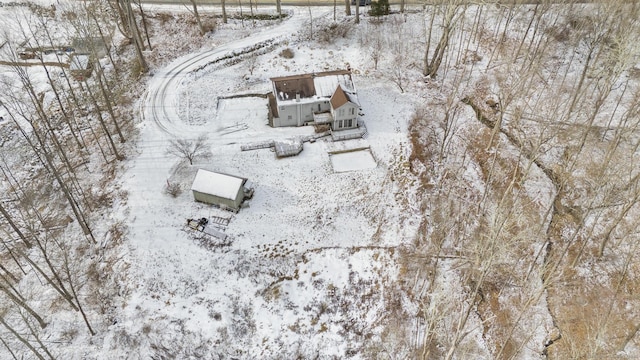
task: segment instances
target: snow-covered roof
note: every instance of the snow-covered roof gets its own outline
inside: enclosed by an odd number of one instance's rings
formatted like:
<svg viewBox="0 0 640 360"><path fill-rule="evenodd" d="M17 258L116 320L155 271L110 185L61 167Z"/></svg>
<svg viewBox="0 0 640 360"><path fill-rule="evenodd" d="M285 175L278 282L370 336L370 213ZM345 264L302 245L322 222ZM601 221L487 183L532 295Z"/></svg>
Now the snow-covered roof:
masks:
<svg viewBox="0 0 640 360"><path fill-rule="evenodd" d="M320 97L331 97L339 85L347 92L356 92L351 78L351 73L345 74L339 74L328 76L318 76L314 78L314 83L316 90L316 95Z"/></svg>
<svg viewBox="0 0 640 360"><path fill-rule="evenodd" d="M354 93L347 92L345 93L349 101L357 105L357 106L361 106L360 105L357 95Z"/></svg>
<svg viewBox="0 0 640 360"><path fill-rule="evenodd" d="M305 99L330 98L334 93L337 87L341 86L346 93L355 93L355 87L351 77L351 72L346 70L331 71L272 78L274 93L278 102L291 101L295 101L298 94L301 100Z"/></svg>
<svg viewBox="0 0 640 360"><path fill-rule="evenodd" d="M208 171L203 169L199 169L193 182L191 189L198 192L212 195L227 199L235 200L236 197L245 180L245 179L225 174Z"/></svg>

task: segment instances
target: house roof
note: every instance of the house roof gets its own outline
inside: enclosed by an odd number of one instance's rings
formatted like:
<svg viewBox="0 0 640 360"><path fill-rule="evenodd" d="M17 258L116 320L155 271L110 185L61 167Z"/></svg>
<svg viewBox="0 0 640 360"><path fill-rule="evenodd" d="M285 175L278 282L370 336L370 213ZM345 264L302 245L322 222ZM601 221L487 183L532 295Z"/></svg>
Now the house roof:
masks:
<svg viewBox="0 0 640 360"><path fill-rule="evenodd" d="M355 93L355 87L352 80L350 71L346 70L332 71L271 78L274 88L274 94L279 102L292 100L296 100L296 95L299 95L301 99L310 98L322 98L320 97L330 98L338 85L342 86L345 91Z"/></svg>
<svg viewBox="0 0 640 360"><path fill-rule="evenodd" d="M341 85L338 85L330 100L331 106L334 110L342 106L348 102L352 103L359 106L357 99L354 94L346 93L343 89Z"/></svg>
<svg viewBox="0 0 640 360"><path fill-rule="evenodd" d="M335 91L330 101L333 109L337 109L349 101L345 93L342 89L341 86L338 86Z"/></svg>
<svg viewBox="0 0 640 360"><path fill-rule="evenodd" d="M191 189L195 191L220 197L226 199L235 200L238 193L245 181L245 179L225 174L199 169L193 182Z"/></svg>

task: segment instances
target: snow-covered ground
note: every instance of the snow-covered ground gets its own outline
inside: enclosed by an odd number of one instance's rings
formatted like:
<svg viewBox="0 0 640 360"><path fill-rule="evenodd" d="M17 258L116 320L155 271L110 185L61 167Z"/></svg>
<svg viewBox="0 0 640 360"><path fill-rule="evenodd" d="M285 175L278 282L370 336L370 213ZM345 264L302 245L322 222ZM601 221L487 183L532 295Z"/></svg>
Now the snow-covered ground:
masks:
<svg viewBox="0 0 640 360"><path fill-rule="evenodd" d="M557 6L465 7L437 78L423 77L424 35L432 30L432 50L443 27L425 25L445 15L435 7L374 19L365 14L359 26L340 13L334 24L332 7L288 8L285 21L231 20L204 37L199 36L187 7L147 5L154 50L145 50L152 71L139 82L141 97L132 110L124 103L116 110L135 115L135 127L121 146L127 159L103 164L99 154L82 154L90 165L82 180L93 193L112 192L92 216L99 245L79 248L78 269L90 269L94 277L85 281L83 270L77 276L96 335L90 336L73 310L51 304L59 297L50 288L37 295L39 276L27 276L17 285L30 290L27 299L51 323L39 332L59 358L136 359L333 359L445 358L497 358L596 357L618 346L617 357L632 358L637 351L634 328L636 275L633 206L637 170L627 164L636 154L634 119L637 73L597 72L612 60L621 69L635 61L636 51L604 41L590 71L582 73L591 34L588 21L607 12L591 13L589 4L568 8ZM304 143L304 150L295 157L278 158L270 148L242 152L242 145L307 138L314 134L313 127L273 128L267 125L267 101L263 95L271 89L269 77L351 68L368 133L363 139L334 142L328 136ZM229 212L193 201L190 187L199 168L249 178L256 192L238 213ZM207 139L207 156L197 157L193 165L168 153L173 140L196 140L203 134ZM24 3L0 8L6 24L5 37L25 37L15 24L26 8ZM204 218L221 223L226 240L188 228L186 220ZM47 106L55 103L41 66L28 66L28 72ZM3 66L2 83L15 87L16 73ZM114 53L132 48L115 32ZM2 153L15 165L24 162L19 151L7 152ZM68 242L82 240L76 225L71 221ZM604 255L596 256L598 242L612 237ZM605 57L612 47L629 56ZM20 312L13 308L8 318L18 324ZM68 14L65 4L56 3L57 14ZM2 137L12 145L14 129ZM29 353L12 335L11 344ZM28 161L24 174L39 167ZM260 5L260 11L274 13L274 8ZM9 176L2 185L12 191ZM59 61L55 52L45 60ZM595 346L581 344L593 337ZM96 163L110 169L95 171Z"/></svg>
<svg viewBox="0 0 640 360"><path fill-rule="evenodd" d="M366 140L353 141L370 147L370 151L329 155L333 145L328 137L305 145L301 155L279 160L270 149L241 152L240 145L267 140L281 140L313 133L313 127L275 128L267 126L267 100L259 97L219 99L236 93L262 92L270 86L268 77L310 71L323 51L300 55L291 60L280 60L274 51L260 56L258 68L251 77L244 62L229 66L206 65L227 54L273 38L281 48L286 41L295 50L295 34L305 18L302 10L294 10L293 18L253 36L181 58L154 73L146 102L141 105L144 118L140 123L140 153L130 163L123 179L128 195L127 206L118 210L123 218L131 219L127 260L131 265L130 286L122 314L112 333L144 334L144 327L165 328L163 337L177 341L188 334L212 345L211 354L234 354L243 358L269 358L343 356L362 347L364 338L381 331L377 322L384 311L385 286L397 273L394 250L412 230L400 230L401 224L393 221L403 210L396 204L387 171L406 138L406 117L413 110L412 99L378 81L354 76L369 134ZM255 186L255 195L236 215L193 201L190 188L197 167L247 177ZM208 135L212 156L189 166L166 154L171 138L193 139L202 134ZM231 219L225 230L232 242L228 245L216 245L217 240L187 228L185 219L218 216ZM184 192L174 198L164 192L167 183L179 183ZM185 350L201 345L196 341L184 346ZM149 348L138 356L150 356L154 350ZM344 64L332 63L337 70ZM179 331L170 325L180 323Z"/></svg>

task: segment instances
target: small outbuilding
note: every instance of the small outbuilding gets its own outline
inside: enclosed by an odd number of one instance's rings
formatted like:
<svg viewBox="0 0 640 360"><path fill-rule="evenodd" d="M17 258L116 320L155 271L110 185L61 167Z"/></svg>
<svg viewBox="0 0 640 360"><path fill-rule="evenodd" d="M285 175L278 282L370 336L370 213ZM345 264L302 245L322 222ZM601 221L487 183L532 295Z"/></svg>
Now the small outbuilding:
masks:
<svg viewBox="0 0 640 360"><path fill-rule="evenodd" d="M251 198L253 194L253 190L248 183L247 179L226 174L200 169L197 172L191 188L195 200L237 212L246 198Z"/></svg>

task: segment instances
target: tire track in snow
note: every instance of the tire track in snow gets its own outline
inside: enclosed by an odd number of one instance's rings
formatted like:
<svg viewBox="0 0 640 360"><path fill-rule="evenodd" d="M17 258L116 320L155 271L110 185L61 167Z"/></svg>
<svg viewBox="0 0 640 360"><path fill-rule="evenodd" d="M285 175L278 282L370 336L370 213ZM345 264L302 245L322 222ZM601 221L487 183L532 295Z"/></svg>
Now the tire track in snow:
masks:
<svg viewBox="0 0 640 360"><path fill-rule="evenodd" d="M180 121L180 117L176 111L178 98L175 92L180 87L186 76L222 61L245 55L282 41L289 35L297 32L306 20L301 10L296 9L289 18L281 24L269 29L264 29L254 35L224 44L213 49L184 57L180 59L154 75L150 84L145 104L146 108L141 110L143 120L151 119L161 131L170 136L176 137L189 136L191 132L190 126L186 122Z"/></svg>

